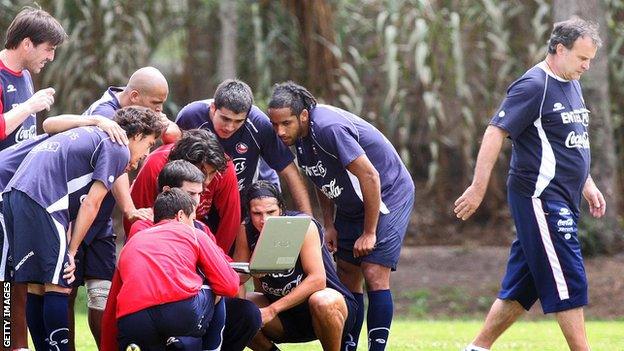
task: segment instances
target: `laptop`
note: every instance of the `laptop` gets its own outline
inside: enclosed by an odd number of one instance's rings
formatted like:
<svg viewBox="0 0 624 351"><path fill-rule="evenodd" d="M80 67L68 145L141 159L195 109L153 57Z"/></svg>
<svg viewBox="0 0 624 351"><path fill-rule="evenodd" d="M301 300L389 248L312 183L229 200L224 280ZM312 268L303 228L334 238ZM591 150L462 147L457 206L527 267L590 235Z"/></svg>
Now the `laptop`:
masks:
<svg viewBox="0 0 624 351"><path fill-rule="evenodd" d="M307 216L277 216L273 217L268 217L261 232L249 262L230 262L231 267L238 272L252 274L261 274L285 272L294 268L302 246L304 238L311 221L311 218Z"/></svg>

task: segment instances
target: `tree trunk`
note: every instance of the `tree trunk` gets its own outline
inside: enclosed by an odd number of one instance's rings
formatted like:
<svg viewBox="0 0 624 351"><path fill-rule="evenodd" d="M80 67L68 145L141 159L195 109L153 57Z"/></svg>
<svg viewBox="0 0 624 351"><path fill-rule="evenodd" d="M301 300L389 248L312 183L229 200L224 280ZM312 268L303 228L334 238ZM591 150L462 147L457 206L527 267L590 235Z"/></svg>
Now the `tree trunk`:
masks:
<svg viewBox="0 0 624 351"><path fill-rule="evenodd" d="M335 39L333 17L333 10L329 1L325 0L283 0L286 5L291 12L296 17L300 27L301 38L305 52L308 71L308 79L307 84L312 93L320 95L327 98L331 101L336 72L339 66L338 61L328 46L335 44Z"/></svg>
<svg viewBox="0 0 624 351"><path fill-rule="evenodd" d="M620 192L618 184L616 153L613 131L613 122L610 110L608 57L609 42L604 4L599 0L554 0L553 5L553 17L555 22L567 19L575 15L594 22L600 26L600 36L604 44L598 51L589 71L583 75L584 97L591 114L590 134L592 143L592 172L593 178L605 197L607 204L606 216L598 220L589 220L592 229L599 238L602 246L606 252L612 252L617 241L621 240L621 231L618 220L618 211L620 203Z"/></svg>
<svg viewBox="0 0 624 351"><path fill-rule="evenodd" d="M237 1L222 1L219 5L219 17L221 20L221 31L220 40L221 44L220 48L218 76L221 81L232 78L236 78L237 70L236 71L237 57L237 32L238 26Z"/></svg>

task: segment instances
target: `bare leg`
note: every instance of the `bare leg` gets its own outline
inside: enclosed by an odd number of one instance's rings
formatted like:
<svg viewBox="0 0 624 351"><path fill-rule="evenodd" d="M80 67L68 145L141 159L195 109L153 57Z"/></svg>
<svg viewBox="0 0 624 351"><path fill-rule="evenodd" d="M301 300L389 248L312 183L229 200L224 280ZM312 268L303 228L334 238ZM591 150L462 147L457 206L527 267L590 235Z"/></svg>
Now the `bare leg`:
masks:
<svg viewBox="0 0 624 351"><path fill-rule="evenodd" d="M348 315L348 311L344 297L336 291L330 288L326 288L322 290L314 293L310 297L308 301L310 308L312 321L315 333L322 345L323 350L338 351L340 350L344 325Z"/></svg>
<svg viewBox="0 0 624 351"><path fill-rule="evenodd" d="M337 270L338 276L341 282L352 292L359 293L363 293L363 279L362 271L360 267L343 260L339 259L337 261Z"/></svg>
<svg viewBox="0 0 624 351"><path fill-rule="evenodd" d="M102 316L103 318L104 311L88 308L88 321L91 332L99 349L100 344L101 330Z"/></svg>
<svg viewBox="0 0 624 351"><path fill-rule="evenodd" d="M583 307L573 309L556 313L556 318L569 346L571 351L589 351L590 349L585 328Z"/></svg>
<svg viewBox="0 0 624 351"><path fill-rule="evenodd" d="M26 316L26 302L28 289L28 285L23 283L11 283L11 287L12 299L10 308L11 310L11 315L12 349L28 348L28 340Z"/></svg>
<svg viewBox="0 0 624 351"><path fill-rule="evenodd" d="M75 351L75 308L74 310L75 300L77 295L78 287L73 288L71 294L69 295L68 314L69 338L68 347L70 351Z"/></svg>
<svg viewBox="0 0 624 351"><path fill-rule="evenodd" d="M473 342L474 345L485 348L490 349L493 344L503 332L509 328L520 316L524 314L524 308L517 301L496 299L491 308L486 318L484 325L478 335Z"/></svg>

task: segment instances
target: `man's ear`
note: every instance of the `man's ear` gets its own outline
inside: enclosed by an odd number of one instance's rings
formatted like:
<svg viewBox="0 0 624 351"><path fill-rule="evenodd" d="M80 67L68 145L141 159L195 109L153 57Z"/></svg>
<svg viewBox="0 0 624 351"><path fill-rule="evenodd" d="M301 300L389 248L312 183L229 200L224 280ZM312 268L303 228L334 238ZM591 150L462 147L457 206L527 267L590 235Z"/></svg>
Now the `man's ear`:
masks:
<svg viewBox="0 0 624 351"><path fill-rule="evenodd" d="M176 220L179 222L183 222L184 211L183 210L179 210L176 215Z"/></svg>
<svg viewBox="0 0 624 351"><path fill-rule="evenodd" d="M167 191L171 189L171 187L167 185L165 185L161 190L161 192Z"/></svg>
<svg viewBox="0 0 624 351"><path fill-rule="evenodd" d="M130 101L132 105L137 105L139 99L140 93L136 90L131 90L130 93Z"/></svg>
<svg viewBox="0 0 624 351"><path fill-rule="evenodd" d="M303 110L299 116L299 120L304 123L307 123L309 120L309 113L307 109L303 109Z"/></svg>

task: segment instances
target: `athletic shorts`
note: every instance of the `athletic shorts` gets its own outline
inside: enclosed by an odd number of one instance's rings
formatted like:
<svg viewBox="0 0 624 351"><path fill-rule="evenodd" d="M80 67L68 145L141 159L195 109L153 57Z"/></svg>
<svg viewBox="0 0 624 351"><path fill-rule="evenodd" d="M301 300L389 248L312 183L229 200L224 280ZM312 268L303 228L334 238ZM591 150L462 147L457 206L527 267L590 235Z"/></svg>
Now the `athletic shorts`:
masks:
<svg viewBox="0 0 624 351"><path fill-rule="evenodd" d="M75 258L76 269L75 274L76 280L71 284L75 287L83 285L86 279L98 279L111 281L114 273L116 258L116 249L115 236L102 237L98 235L88 244L84 242L81 244Z"/></svg>
<svg viewBox="0 0 624 351"><path fill-rule="evenodd" d="M8 234L6 233L5 226L4 217L2 207L2 201L0 201L0 265L0 281L12 281L12 273L10 268L11 264L10 254L8 239Z"/></svg>
<svg viewBox="0 0 624 351"><path fill-rule="evenodd" d="M143 350L165 350L166 340L172 336L190 336L199 338L203 336L213 316L215 298L212 290L201 288L196 296L183 300L154 306L129 314L118 319L118 344L120 350L125 350L128 345L133 343L137 345Z"/></svg>
<svg viewBox="0 0 624 351"><path fill-rule="evenodd" d="M62 278L63 270L69 263L67 235L66 237L67 228L57 220L52 217L47 211L23 192L17 190L13 190L3 195L5 223L9 244L13 259L14 281L20 283L35 283L42 284L49 283L69 287L66 281Z"/></svg>
<svg viewBox="0 0 624 351"><path fill-rule="evenodd" d="M588 288L577 228L578 216L567 202L546 200L524 197L509 189L508 198L511 212L516 226L517 238L512 245L506 273L503 279L498 297L505 300L517 300L527 311L539 298L544 314L563 311L586 305L588 301Z"/></svg>
<svg viewBox="0 0 624 351"><path fill-rule="evenodd" d="M367 256L355 258L353 255L353 249L355 242L361 235L363 231L364 219L349 219L337 213L334 225L338 233L338 249L336 255L340 259L359 266L362 261L381 265L396 270L397 265L399 260L400 252L412 211L414 202L414 194L411 194L410 198L399 207L386 214L380 214L376 231L377 240L374 250Z"/></svg>

